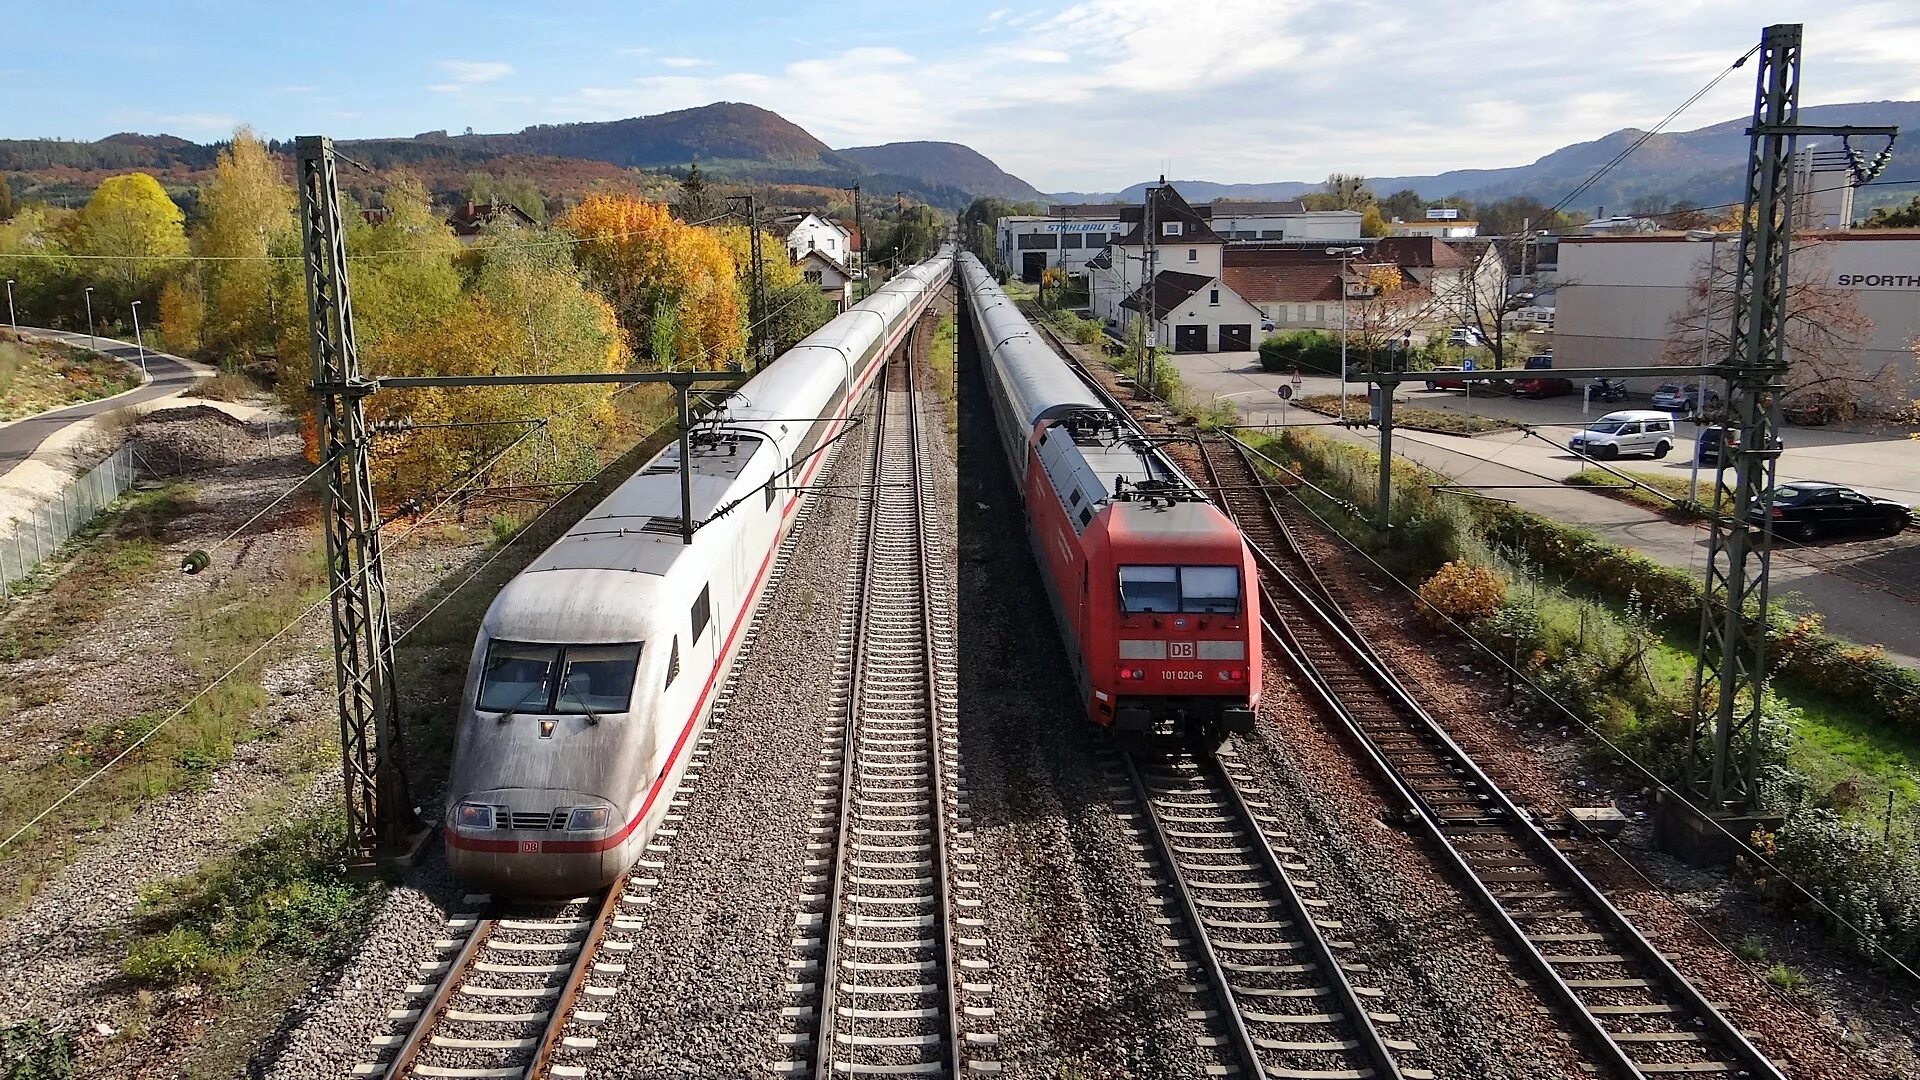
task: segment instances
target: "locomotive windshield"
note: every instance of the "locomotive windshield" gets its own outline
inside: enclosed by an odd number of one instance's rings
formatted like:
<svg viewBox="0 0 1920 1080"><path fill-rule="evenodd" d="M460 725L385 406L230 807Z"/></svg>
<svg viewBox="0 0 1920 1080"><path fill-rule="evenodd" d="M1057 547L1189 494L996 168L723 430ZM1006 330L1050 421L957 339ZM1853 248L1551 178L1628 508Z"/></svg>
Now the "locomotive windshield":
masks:
<svg viewBox="0 0 1920 1080"><path fill-rule="evenodd" d="M486 711L556 714L593 714L627 712L641 648L639 644L561 646L494 641L489 648L475 708Z"/></svg>
<svg viewBox="0 0 1920 1080"><path fill-rule="evenodd" d="M1239 569L1231 566L1120 566L1119 577L1122 610L1126 613L1234 613L1240 609Z"/></svg>

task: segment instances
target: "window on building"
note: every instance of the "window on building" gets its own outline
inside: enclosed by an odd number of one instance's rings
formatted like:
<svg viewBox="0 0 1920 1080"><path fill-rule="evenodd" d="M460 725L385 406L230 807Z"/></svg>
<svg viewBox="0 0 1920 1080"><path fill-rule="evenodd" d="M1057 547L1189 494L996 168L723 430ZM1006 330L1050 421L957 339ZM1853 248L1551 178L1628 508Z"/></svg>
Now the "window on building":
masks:
<svg viewBox="0 0 1920 1080"><path fill-rule="evenodd" d="M809 251L815 250L816 246L816 239L810 235L807 242Z"/></svg>
<svg viewBox="0 0 1920 1080"><path fill-rule="evenodd" d="M1066 234L1061 237L1062 249L1079 249L1083 247L1084 239L1081 234Z"/></svg>
<svg viewBox="0 0 1920 1080"><path fill-rule="evenodd" d="M701 593L692 606L690 612L691 634L689 640L697 644L710 622L710 586L703 586Z"/></svg>
<svg viewBox="0 0 1920 1080"><path fill-rule="evenodd" d="M1189 248L1187 251L1187 262L1197 262L1197 248Z"/></svg>
<svg viewBox="0 0 1920 1080"><path fill-rule="evenodd" d="M1261 230L1259 234L1259 239L1265 239L1278 240L1284 238L1284 230Z"/></svg>
<svg viewBox="0 0 1920 1080"><path fill-rule="evenodd" d="M1183 224L1180 220L1162 222L1162 232L1163 236L1175 236L1182 235L1183 231Z"/></svg>
<svg viewBox="0 0 1920 1080"><path fill-rule="evenodd" d="M1220 292L1217 288L1209 291L1209 304L1212 306L1218 306L1220 302Z"/></svg>
<svg viewBox="0 0 1920 1080"><path fill-rule="evenodd" d="M1325 307L1324 304L1315 305L1314 314L1314 318L1315 322L1324 324L1326 320Z"/></svg>
<svg viewBox="0 0 1920 1080"><path fill-rule="evenodd" d="M1022 250L1050 250L1058 248L1057 237L1051 234L1037 233L1021 234L1017 237L1017 247Z"/></svg>
<svg viewBox="0 0 1920 1080"><path fill-rule="evenodd" d="M819 284L822 282L822 272L815 270L803 271L804 280L810 283Z"/></svg>

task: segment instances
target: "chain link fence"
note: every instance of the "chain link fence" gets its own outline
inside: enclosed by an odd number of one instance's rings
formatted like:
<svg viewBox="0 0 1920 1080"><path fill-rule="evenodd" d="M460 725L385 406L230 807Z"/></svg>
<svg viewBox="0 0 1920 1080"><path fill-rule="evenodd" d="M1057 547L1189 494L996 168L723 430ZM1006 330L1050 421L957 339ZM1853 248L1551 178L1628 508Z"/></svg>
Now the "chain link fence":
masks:
<svg viewBox="0 0 1920 1080"><path fill-rule="evenodd" d="M123 446L110 457L63 489L56 498L40 504L24 517L8 523L0 523L0 599L9 596L14 587L99 512L132 487L137 475L131 446Z"/></svg>

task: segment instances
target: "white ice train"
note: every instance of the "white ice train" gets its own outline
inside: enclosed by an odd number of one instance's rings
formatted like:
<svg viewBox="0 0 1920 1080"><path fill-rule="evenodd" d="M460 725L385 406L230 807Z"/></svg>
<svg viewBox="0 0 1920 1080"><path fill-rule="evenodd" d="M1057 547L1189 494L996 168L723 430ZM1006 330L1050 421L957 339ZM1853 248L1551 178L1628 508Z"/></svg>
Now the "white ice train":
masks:
<svg viewBox="0 0 1920 1080"><path fill-rule="evenodd" d="M702 425L691 451L693 516L699 524L691 544L682 543L678 445L654 457L502 589L482 621L460 710L443 827L451 868L463 882L506 895L571 895L609 884L630 866L660 822L764 585L775 553L800 504L799 489L819 473L827 444L845 429L861 395L953 272L953 251L945 246L935 257L904 272L769 364Z"/></svg>

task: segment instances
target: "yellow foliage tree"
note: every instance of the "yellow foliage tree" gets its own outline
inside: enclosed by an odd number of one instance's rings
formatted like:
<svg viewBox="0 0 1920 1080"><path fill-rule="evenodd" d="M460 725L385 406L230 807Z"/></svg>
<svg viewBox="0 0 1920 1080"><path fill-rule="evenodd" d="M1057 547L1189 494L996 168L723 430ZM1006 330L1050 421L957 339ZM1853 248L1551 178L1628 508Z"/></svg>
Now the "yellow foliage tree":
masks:
<svg viewBox="0 0 1920 1080"><path fill-rule="evenodd" d="M1498 612L1505 601L1505 582L1490 568L1457 560L1446 563L1418 588L1420 612L1431 621L1441 623L1450 620L1462 622L1488 617Z"/></svg>
<svg viewBox="0 0 1920 1080"><path fill-rule="evenodd" d="M174 277L162 285L157 302L160 341L168 352L184 355L193 355L201 348L203 341L205 307L197 284Z"/></svg>
<svg viewBox="0 0 1920 1080"><path fill-rule="evenodd" d="M710 230L684 224L672 216L667 206L624 195L593 194L559 220L559 226L577 238L576 257L592 285L607 298L636 352L645 351L653 366L718 369L740 359L746 338L735 260L723 242Z"/></svg>
<svg viewBox="0 0 1920 1080"><path fill-rule="evenodd" d="M279 308L290 288L297 264L272 262L268 256L297 253L297 232L293 213L295 202L293 187L282 179L280 167L248 128L237 129L232 143L216 160L213 179L201 190L195 242L198 253L212 258L203 269L207 311L203 336L210 359L239 363L272 350L280 331Z"/></svg>
<svg viewBox="0 0 1920 1080"><path fill-rule="evenodd" d="M781 352L832 319L836 307L816 284L805 280L799 267L787 260L782 239L763 231L762 246L766 296L764 339L773 342ZM740 310L750 316L751 276L751 229L738 224L715 226L713 230L732 256L737 267L736 280Z"/></svg>
<svg viewBox="0 0 1920 1080"><path fill-rule="evenodd" d="M97 257L96 272L104 299L116 313L136 298L153 304L160 286L188 252L183 214L154 177L140 172L110 177L101 182L75 221L75 253Z"/></svg>

